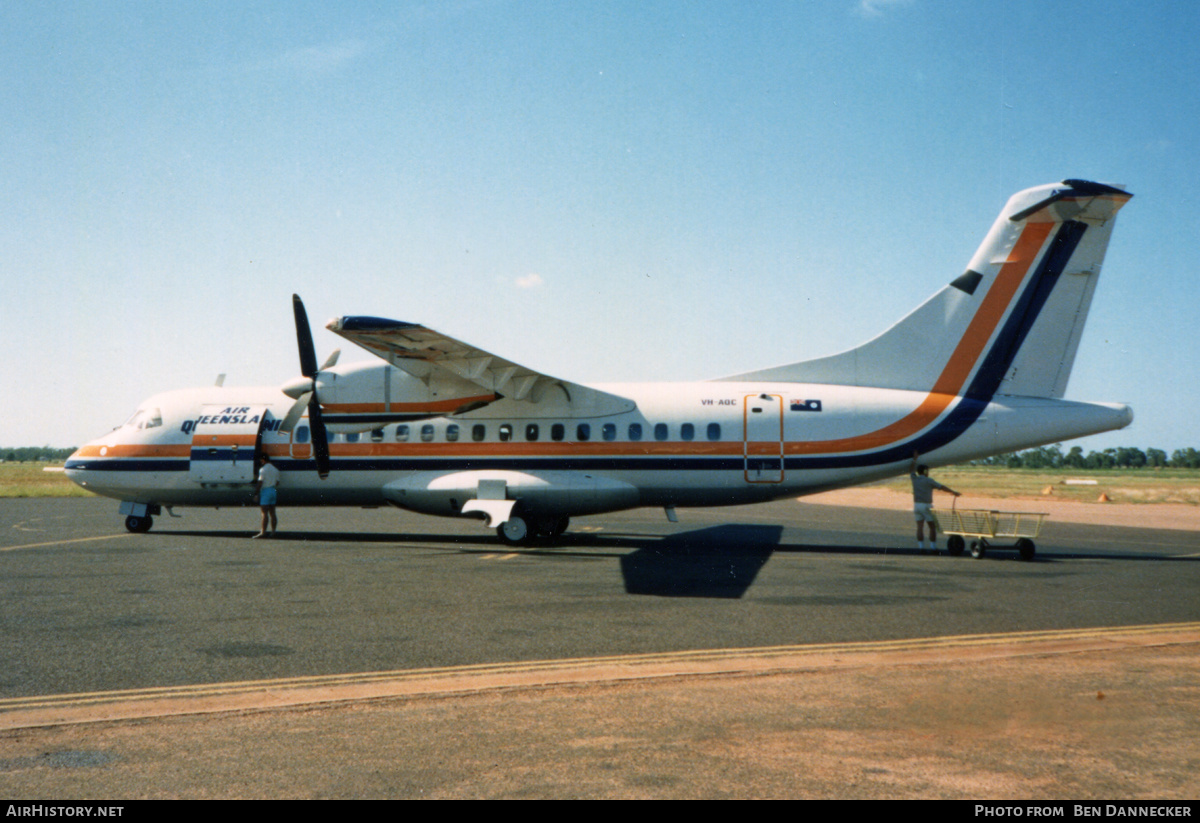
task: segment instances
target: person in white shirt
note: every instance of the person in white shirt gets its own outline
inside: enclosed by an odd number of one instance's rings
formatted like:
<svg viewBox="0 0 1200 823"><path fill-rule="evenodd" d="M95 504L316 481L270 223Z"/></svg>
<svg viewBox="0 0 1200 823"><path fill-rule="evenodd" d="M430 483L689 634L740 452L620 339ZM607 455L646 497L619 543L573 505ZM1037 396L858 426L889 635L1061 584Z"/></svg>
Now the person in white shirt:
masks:
<svg viewBox="0 0 1200 823"><path fill-rule="evenodd" d="M261 531L252 537L257 538L263 538L268 536L268 521L270 526L270 534L274 534L277 527L276 505L277 501L277 488L280 477L280 472L270 461L270 456L265 453L262 456L262 465L258 471L257 485L259 489L259 500L262 516Z"/></svg>
<svg viewBox="0 0 1200 823"><path fill-rule="evenodd" d="M932 511L932 494L935 489L942 490L957 497L961 494L941 484L929 477L927 466L918 464L919 453L914 450L910 468L910 476L913 492L913 508L916 525L918 548L923 552L930 550L936 552L936 521ZM924 540L924 526L927 522L929 526L930 542L927 548Z"/></svg>

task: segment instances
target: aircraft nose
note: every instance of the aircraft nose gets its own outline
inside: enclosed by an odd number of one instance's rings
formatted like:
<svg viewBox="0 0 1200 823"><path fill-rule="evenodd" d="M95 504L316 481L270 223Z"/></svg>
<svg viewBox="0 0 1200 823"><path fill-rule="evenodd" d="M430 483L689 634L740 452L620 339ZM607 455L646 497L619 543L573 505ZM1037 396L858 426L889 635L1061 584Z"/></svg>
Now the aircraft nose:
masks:
<svg viewBox="0 0 1200 823"><path fill-rule="evenodd" d="M85 453L87 447L86 445L75 450L66 460L64 464L64 472L68 478L78 485L85 488L88 486Z"/></svg>

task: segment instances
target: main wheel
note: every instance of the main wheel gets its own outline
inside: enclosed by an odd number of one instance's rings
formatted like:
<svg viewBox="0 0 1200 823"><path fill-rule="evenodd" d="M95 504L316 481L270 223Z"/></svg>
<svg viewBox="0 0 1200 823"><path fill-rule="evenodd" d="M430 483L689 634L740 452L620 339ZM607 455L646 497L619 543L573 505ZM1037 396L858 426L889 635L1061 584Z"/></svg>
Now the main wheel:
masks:
<svg viewBox="0 0 1200 823"><path fill-rule="evenodd" d="M130 516L125 519L125 526L130 533L145 533L149 531L153 524L153 519L149 516Z"/></svg>
<svg viewBox="0 0 1200 823"><path fill-rule="evenodd" d="M961 556L965 547L965 539L960 535L952 535L947 538L947 551L950 556Z"/></svg>
<svg viewBox="0 0 1200 823"><path fill-rule="evenodd" d="M520 545L526 543L530 538L532 533L526 520L519 516L512 516L497 528L497 533L502 542L512 545Z"/></svg>
<svg viewBox="0 0 1200 823"><path fill-rule="evenodd" d="M551 516L532 517L530 527L537 537L553 539L562 535L566 530L569 524L569 518L565 516Z"/></svg>
<svg viewBox="0 0 1200 823"><path fill-rule="evenodd" d="M1034 559L1036 548L1034 542L1028 538L1019 538L1016 543L1016 549L1018 550L1020 558L1024 561L1030 561Z"/></svg>
<svg viewBox="0 0 1200 823"><path fill-rule="evenodd" d="M970 551L972 558L979 559L984 556L986 549L986 544L981 539L976 541L972 541L970 545Z"/></svg>

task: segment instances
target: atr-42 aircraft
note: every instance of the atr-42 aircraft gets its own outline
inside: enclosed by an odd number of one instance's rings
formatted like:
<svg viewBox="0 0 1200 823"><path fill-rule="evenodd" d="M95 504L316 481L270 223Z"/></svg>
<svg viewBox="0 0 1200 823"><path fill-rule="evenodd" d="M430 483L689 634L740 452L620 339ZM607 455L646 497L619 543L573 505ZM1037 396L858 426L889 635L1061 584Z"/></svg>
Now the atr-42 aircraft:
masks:
<svg viewBox="0 0 1200 823"><path fill-rule="evenodd" d="M302 376L281 386L189 388L153 396L121 427L79 449L65 464L69 478L91 491L118 499L129 531L146 532L163 507L254 505L256 470L266 452L281 471L280 506L394 506L428 514L484 518L508 544L560 535L571 517L655 505L675 520L675 507L734 505L805 495L906 473L914 451L933 467L1125 427L1133 418L1126 405L1073 402L1062 400L1117 212L1132 195L1109 185L1072 179L1019 192L1009 200L965 271L882 335L841 354L700 382L584 386L540 373L418 324L355 315L331 320L326 327L382 359L338 366L336 353L319 368L301 299L293 297Z"/></svg>

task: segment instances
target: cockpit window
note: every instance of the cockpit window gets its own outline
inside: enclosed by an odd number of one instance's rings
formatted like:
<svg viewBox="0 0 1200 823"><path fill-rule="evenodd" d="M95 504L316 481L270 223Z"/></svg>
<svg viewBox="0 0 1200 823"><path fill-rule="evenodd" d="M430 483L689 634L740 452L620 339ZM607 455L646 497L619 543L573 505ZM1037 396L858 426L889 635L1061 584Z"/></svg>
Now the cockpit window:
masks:
<svg viewBox="0 0 1200 823"><path fill-rule="evenodd" d="M163 422L160 409L156 407L144 409L138 409L130 419L126 421L125 426L137 429L147 429L162 426Z"/></svg>

